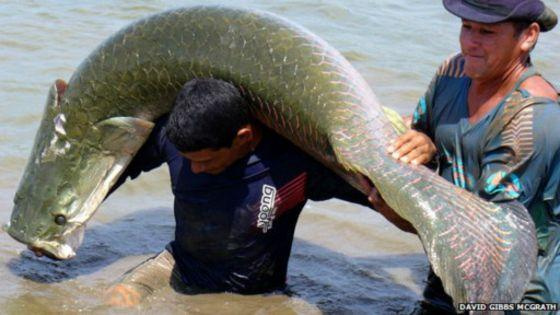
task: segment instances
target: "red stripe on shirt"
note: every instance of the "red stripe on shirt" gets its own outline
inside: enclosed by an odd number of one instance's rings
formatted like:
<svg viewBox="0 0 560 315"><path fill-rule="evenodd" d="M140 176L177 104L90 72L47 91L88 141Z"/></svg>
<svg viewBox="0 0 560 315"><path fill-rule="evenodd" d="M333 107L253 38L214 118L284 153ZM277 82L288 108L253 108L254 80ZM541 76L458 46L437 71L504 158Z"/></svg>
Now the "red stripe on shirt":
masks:
<svg viewBox="0 0 560 315"><path fill-rule="evenodd" d="M305 201L305 190L307 177L307 173L303 173L286 184L279 189L278 189L275 201L275 206L276 210L275 215L277 218L287 211L288 211L304 201Z"/></svg>

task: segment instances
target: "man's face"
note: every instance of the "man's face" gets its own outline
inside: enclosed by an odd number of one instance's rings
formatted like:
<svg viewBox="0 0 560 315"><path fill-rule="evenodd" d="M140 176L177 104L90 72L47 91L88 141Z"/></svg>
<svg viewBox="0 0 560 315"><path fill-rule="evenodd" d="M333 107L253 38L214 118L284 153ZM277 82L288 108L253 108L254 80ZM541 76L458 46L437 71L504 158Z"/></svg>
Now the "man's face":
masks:
<svg viewBox="0 0 560 315"><path fill-rule="evenodd" d="M231 147L227 147L216 149L210 148L189 152L181 152L182 156L190 160L192 172L196 174L201 173L206 173L215 175L220 173L240 159L248 155L256 146L260 140L260 133L259 129L251 124L249 124L240 128L232 142Z"/></svg>
<svg viewBox="0 0 560 315"><path fill-rule="evenodd" d="M237 151L233 145L231 148L209 149L204 149L197 151L180 153L181 155L190 160L192 172L196 174L201 173L206 173L215 175L220 173L239 159Z"/></svg>
<svg viewBox="0 0 560 315"><path fill-rule="evenodd" d="M513 23L509 22L505 22L492 24L480 23L467 20L463 20L460 36L460 41L462 53L465 58L465 71L466 75L475 80L495 79L501 76L514 64L518 61L522 53L521 46L521 36L516 36Z"/></svg>

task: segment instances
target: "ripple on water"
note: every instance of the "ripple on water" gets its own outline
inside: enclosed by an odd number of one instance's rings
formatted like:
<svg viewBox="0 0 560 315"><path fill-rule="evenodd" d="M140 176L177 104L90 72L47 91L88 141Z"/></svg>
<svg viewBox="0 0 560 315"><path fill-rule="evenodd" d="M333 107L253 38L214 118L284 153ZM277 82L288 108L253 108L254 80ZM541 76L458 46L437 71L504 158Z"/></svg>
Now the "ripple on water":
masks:
<svg viewBox="0 0 560 315"><path fill-rule="evenodd" d="M35 84L22 84L22 82L15 81L11 81L1 80L4 82L0 82L0 84L3 88L2 94L22 94L27 95L37 93L41 91L42 86ZM3 105L6 106L6 104Z"/></svg>
<svg viewBox="0 0 560 315"><path fill-rule="evenodd" d="M352 62L352 61L357 62L362 61L366 61L370 59L370 57L364 53L358 51L352 50L343 50L345 51L341 51L341 52L345 58Z"/></svg>
<svg viewBox="0 0 560 315"><path fill-rule="evenodd" d="M1 123L6 126L8 125L13 126L17 128L19 128L31 125L35 125L40 121L42 117L42 113L34 112L33 114L21 115L20 115L13 117L8 117L0 118L0 123Z"/></svg>
<svg viewBox="0 0 560 315"><path fill-rule="evenodd" d="M320 6L319 5L318 11L322 13L327 19L335 21L346 20L347 20L352 16L352 12L351 11L347 6L334 3L329 3L331 4L324 4Z"/></svg>
<svg viewBox="0 0 560 315"><path fill-rule="evenodd" d="M27 158L22 156L21 157L11 156L0 156L0 188L8 190L15 190L19 181L24 168L27 162Z"/></svg>
<svg viewBox="0 0 560 315"><path fill-rule="evenodd" d="M18 50L23 50L27 52L31 52L40 50L42 48L41 46L31 42L27 41L12 39L1 39L0 42L0 46L5 47L10 47L10 49Z"/></svg>

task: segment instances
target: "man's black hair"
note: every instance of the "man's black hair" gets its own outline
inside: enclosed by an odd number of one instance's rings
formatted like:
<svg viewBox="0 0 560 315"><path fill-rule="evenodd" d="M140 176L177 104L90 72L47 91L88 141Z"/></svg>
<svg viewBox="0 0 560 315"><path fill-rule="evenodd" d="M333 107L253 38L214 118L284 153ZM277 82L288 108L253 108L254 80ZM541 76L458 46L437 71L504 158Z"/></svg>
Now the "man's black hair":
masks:
<svg viewBox="0 0 560 315"><path fill-rule="evenodd" d="M519 37L523 31L529 28L529 27L533 22L525 20L511 20L512 24L513 22L514 32L514 37Z"/></svg>
<svg viewBox="0 0 560 315"><path fill-rule="evenodd" d="M171 142L182 152L191 152L206 149L217 149L231 147L233 141L241 127L251 122L252 118L246 101L235 86L230 83L221 80L196 78L186 83L178 94L174 102L173 107L166 126L166 134Z"/></svg>

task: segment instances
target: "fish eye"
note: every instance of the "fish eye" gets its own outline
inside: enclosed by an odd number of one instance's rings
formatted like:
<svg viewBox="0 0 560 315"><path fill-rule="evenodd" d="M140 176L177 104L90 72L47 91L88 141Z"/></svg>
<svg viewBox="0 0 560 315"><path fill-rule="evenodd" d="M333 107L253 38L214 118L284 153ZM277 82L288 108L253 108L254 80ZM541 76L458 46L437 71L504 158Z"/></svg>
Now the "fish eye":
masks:
<svg viewBox="0 0 560 315"><path fill-rule="evenodd" d="M57 225L65 225L67 221L66 217L63 215L56 215L54 220Z"/></svg>

